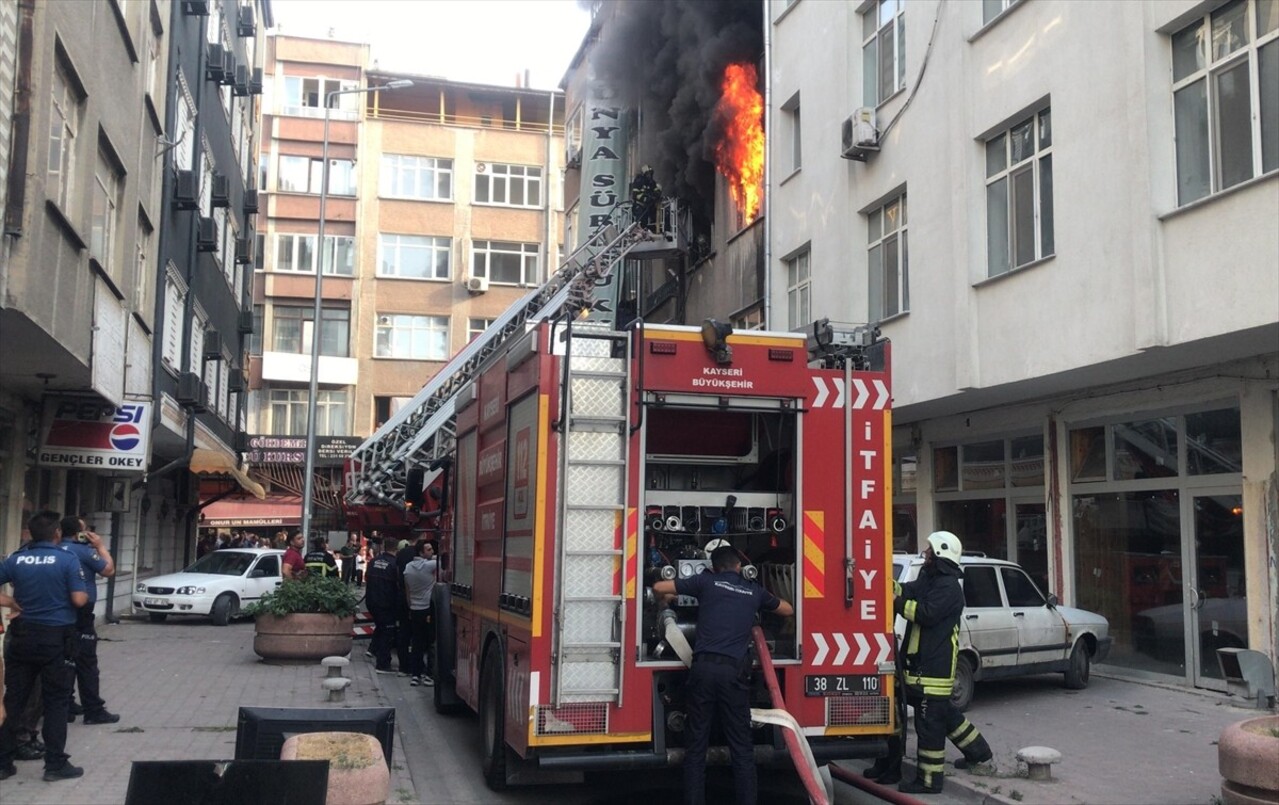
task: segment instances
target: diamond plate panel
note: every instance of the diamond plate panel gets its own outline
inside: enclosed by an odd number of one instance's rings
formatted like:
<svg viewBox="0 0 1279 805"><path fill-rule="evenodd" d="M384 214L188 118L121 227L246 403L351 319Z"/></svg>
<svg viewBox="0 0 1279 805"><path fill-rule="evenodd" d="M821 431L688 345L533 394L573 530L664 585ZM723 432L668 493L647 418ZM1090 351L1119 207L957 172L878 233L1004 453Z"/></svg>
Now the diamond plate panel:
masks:
<svg viewBox="0 0 1279 805"><path fill-rule="evenodd" d="M566 501L568 505L617 505L623 502L623 468L619 466L581 465L569 465L565 485Z"/></svg>
<svg viewBox="0 0 1279 805"><path fill-rule="evenodd" d="M609 360L611 353L611 343L610 339L588 338L573 338L571 348L571 361L575 366L579 356L584 358L591 357L602 357Z"/></svg>
<svg viewBox="0 0 1279 805"><path fill-rule="evenodd" d="M617 603L609 601L565 601L564 613L563 650L567 652L571 651L571 643L594 643L609 642L614 640L613 630Z"/></svg>
<svg viewBox="0 0 1279 805"><path fill-rule="evenodd" d="M581 509L570 509L567 513L564 528L565 549L572 551L608 550L615 547L615 535L618 512L611 510Z"/></svg>
<svg viewBox="0 0 1279 805"><path fill-rule="evenodd" d="M617 685L617 667L611 660L596 662L565 662L560 665L560 691L563 696L572 696L574 701L609 701L614 699L615 695L601 693L575 694L574 691L597 691L615 689Z"/></svg>
<svg viewBox="0 0 1279 805"><path fill-rule="evenodd" d="M619 460L624 459L625 437L617 433L586 431L578 431L570 434L568 448L570 461L594 461Z"/></svg>
<svg viewBox="0 0 1279 805"><path fill-rule="evenodd" d="M615 568L615 557L607 556L577 556L571 555L565 557L563 569L562 583L565 596L614 596ZM575 607L582 603L593 602L569 602L570 606Z"/></svg>
<svg viewBox="0 0 1279 805"><path fill-rule="evenodd" d="M625 386L624 379L574 376L571 382L571 407L572 415L582 417L609 416L620 416L625 413Z"/></svg>

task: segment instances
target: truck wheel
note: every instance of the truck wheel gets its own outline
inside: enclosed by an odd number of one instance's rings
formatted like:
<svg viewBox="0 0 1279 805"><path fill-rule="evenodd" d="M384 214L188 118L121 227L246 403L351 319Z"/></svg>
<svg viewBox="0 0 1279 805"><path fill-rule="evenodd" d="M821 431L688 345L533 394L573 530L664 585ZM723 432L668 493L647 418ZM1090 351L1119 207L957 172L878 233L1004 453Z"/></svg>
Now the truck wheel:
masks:
<svg viewBox="0 0 1279 805"><path fill-rule="evenodd" d="M461 711L462 705L456 694L456 683L452 671L445 671L444 666L441 662L441 653L437 644L432 646L433 660L432 670L434 685L432 689L433 702L436 712L443 715L452 715Z"/></svg>
<svg viewBox="0 0 1279 805"><path fill-rule="evenodd" d="M155 612L148 613L150 621L153 623L162 623L166 621L167 617L167 613Z"/></svg>
<svg viewBox="0 0 1279 805"><path fill-rule="evenodd" d="M495 644L486 651L483 668L481 688L482 760L482 769L485 781L491 790L501 791L507 788L506 767L506 748L504 734L504 673L502 657Z"/></svg>
<svg viewBox="0 0 1279 805"><path fill-rule="evenodd" d="M974 668L973 661L967 656L960 656L957 662L955 679L951 699L952 706L959 712L963 712L968 709L974 696Z"/></svg>
<svg viewBox="0 0 1279 805"><path fill-rule="evenodd" d="M219 626L226 626L229 622L236 607L235 602L235 596L230 593L224 593L216 598L211 608L210 616L214 625Z"/></svg>
<svg viewBox="0 0 1279 805"><path fill-rule="evenodd" d="M1077 690L1083 689L1088 686L1090 675L1090 654L1084 640L1080 639L1074 645L1069 660L1068 669L1064 672L1065 688Z"/></svg>

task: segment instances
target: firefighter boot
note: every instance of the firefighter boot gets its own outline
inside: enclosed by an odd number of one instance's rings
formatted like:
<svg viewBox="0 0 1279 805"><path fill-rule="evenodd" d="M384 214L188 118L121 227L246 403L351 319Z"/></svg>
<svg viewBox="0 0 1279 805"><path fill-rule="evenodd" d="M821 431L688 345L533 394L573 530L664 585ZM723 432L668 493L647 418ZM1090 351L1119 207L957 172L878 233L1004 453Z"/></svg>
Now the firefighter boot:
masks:
<svg viewBox="0 0 1279 805"><path fill-rule="evenodd" d="M887 785L895 784L901 780L901 757L891 757L878 758L874 764L863 771L863 776L880 784Z"/></svg>
<svg viewBox="0 0 1279 805"><path fill-rule="evenodd" d="M953 765L957 769L965 770L971 769L980 764L987 763L993 759L993 752L982 734L967 719L963 719L960 726L949 733L948 737L963 753L963 758L956 760Z"/></svg>
<svg viewBox="0 0 1279 805"><path fill-rule="evenodd" d="M901 793L918 794L938 794L942 792L944 780L944 774L935 771L931 776L931 784L925 783L921 775L912 780L901 782L897 788Z"/></svg>

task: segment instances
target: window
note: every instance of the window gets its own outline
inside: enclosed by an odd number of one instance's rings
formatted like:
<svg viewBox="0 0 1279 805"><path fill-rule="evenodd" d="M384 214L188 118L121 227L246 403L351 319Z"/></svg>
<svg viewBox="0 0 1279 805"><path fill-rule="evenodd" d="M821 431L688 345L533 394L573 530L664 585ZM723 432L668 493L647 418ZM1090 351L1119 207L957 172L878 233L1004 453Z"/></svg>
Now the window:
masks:
<svg viewBox="0 0 1279 805"><path fill-rule="evenodd" d="M52 83L47 180L53 199L63 211L69 213L69 205L73 200L75 143L81 109L81 98L62 63L55 65Z"/></svg>
<svg viewBox="0 0 1279 805"><path fill-rule="evenodd" d="M480 162L476 165L475 190L475 204L486 204L531 207L541 206L542 171L540 167L487 163Z"/></svg>
<svg viewBox="0 0 1279 805"><path fill-rule="evenodd" d="M273 309L273 330L272 347L274 351L299 354L310 354L314 332L314 306L287 306L275 305ZM346 308L326 308L322 308L322 319L320 351L321 355L341 357L349 357L350 310Z"/></svg>
<svg viewBox="0 0 1279 805"><path fill-rule="evenodd" d="M419 236L382 233L379 238L378 276L406 278L446 280L450 278L451 239L446 237Z"/></svg>
<svg viewBox="0 0 1279 805"><path fill-rule="evenodd" d="M164 291L165 295L163 329L164 327L162 361L166 366L176 372L181 370L181 353L182 333L185 303L185 289L171 272L166 272Z"/></svg>
<svg viewBox="0 0 1279 805"><path fill-rule="evenodd" d="M385 197L424 200L452 200L452 174L453 164L451 159L402 155L383 155L381 161L380 184L380 195Z"/></svg>
<svg viewBox="0 0 1279 805"><path fill-rule="evenodd" d="M985 142L986 166L988 261L989 276L997 276L1054 253L1053 226L1051 130L1050 109L1044 109Z"/></svg>
<svg viewBox="0 0 1279 805"><path fill-rule="evenodd" d="M212 212L212 181L214 173L214 164L207 150L201 150L201 172L199 190L200 194L199 209L202 216L211 218Z"/></svg>
<svg viewBox="0 0 1279 805"><path fill-rule="evenodd" d="M269 400L271 422L270 431L271 435L290 436L304 436L307 432L308 392L304 389L270 389ZM347 436L348 393L344 390L321 390L317 392L315 435L330 436Z"/></svg>
<svg viewBox="0 0 1279 805"><path fill-rule="evenodd" d="M904 194L868 214L868 263L870 311L868 321L875 322L909 311L908 248L906 225L906 198Z"/></svg>
<svg viewBox="0 0 1279 805"><path fill-rule="evenodd" d="M197 302L196 309L191 319L191 328L188 361L188 370L206 377L203 368L204 364L203 353L205 331L208 325L207 318L203 313L199 311Z"/></svg>
<svg viewBox="0 0 1279 805"><path fill-rule="evenodd" d="M807 326L811 321L810 295L811 291L810 268L810 253L807 248L786 261L787 273L789 330Z"/></svg>
<svg viewBox="0 0 1279 805"><path fill-rule="evenodd" d="M432 316L401 314L378 314L375 335L375 357L423 360L445 360L448 356L448 318L444 316Z"/></svg>
<svg viewBox="0 0 1279 805"><path fill-rule="evenodd" d="M863 15L863 101L866 106L877 106L905 86L905 41L904 0L878 0Z"/></svg>
<svg viewBox="0 0 1279 805"><path fill-rule="evenodd" d="M393 415L411 401L413 397L397 396L374 396L374 429L380 428Z"/></svg>
<svg viewBox="0 0 1279 805"><path fill-rule="evenodd" d="M264 320L264 305L253 305L253 332L249 334L248 345L248 350L251 355L262 355Z"/></svg>
<svg viewBox="0 0 1279 805"><path fill-rule="evenodd" d="M115 267L116 238L118 227L118 209L120 198L121 177L109 155L99 146L94 178L90 231L90 252L108 273L112 273Z"/></svg>
<svg viewBox="0 0 1279 805"><path fill-rule="evenodd" d="M191 171L194 165L195 145L195 105L183 76L179 73L178 82L179 86L175 141L174 152L174 162L178 170Z"/></svg>
<svg viewBox="0 0 1279 805"><path fill-rule="evenodd" d="M489 318L468 318L467 339L468 343L483 333L496 320Z"/></svg>
<svg viewBox="0 0 1279 805"><path fill-rule="evenodd" d="M763 330L763 313L762 304L756 304L748 308L733 315L731 321L734 331L740 332L750 330Z"/></svg>
<svg viewBox="0 0 1279 805"><path fill-rule="evenodd" d="M540 274L539 263L539 248L537 244L478 240L473 242L471 272L471 277L487 277L491 283L534 285L539 283Z"/></svg>
<svg viewBox="0 0 1279 805"><path fill-rule="evenodd" d="M1005 593L1010 607L1042 607L1045 603L1044 598L1025 572L1017 568L1001 567L1000 572L1004 583Z"/></svg>
<svg viewBox="0 0 1279 805"><path fill-rule="evenodd" d="M1234 0L1189 25L1171 36L1178 206L1186 204L1279 168L1279 3L1269 0Z"/></svg>
<svg viewBox="0 0 1279 805"><path fill-rule="evenodd" d="M133 311L150 322L152 314L150 307L150 290L154 281L151 269L153 228L140 213L138 220L133 282Z"/></svg>
<svg viewBox="0 0 1279 805"><path fill-rule="evenodd" d="M161 38L162 34L157 32L148 21L145 25L147 33L147 44L145 82L145 86L154 106L158 108L165 96L164 73L159 67L159 63L161 51Z"/></svg>
<svg viewBox="0 0 1279 805"><path fill-rule="evenodd" d="M970 566L964 567L964 582L965 606L971 608L981 608L1002 607L1002 600L997 581L995 568L991 566Z"/></svg>
<svg viewBox="0 0 1279 805"><path fill-rule="evenodd" d="M983 24L989 23L1005 11L1022 1L1020 0L983 0Z"/></svg>
<svg viewBox="0 0 1279 805"><path fill-rule="evenodd" d="M276 257L274 270L307 273L313 273L315 269L316 236L299 234L276 234ZM326 236L325 275L350 276L354 274L354 236Z"/></svg>
<svg viewBox="0 0 1279 805"><path fill-rule="evenodd" d="M800 94L797 93L782 106L782 111L786 114L789 127L791 162L790 169L793 173L802 167L802 135Z"/></svg>
<svg viewBox="0 0 1279 805"><path fill-rule="evenodd" d="M283 114L288 115L324 118L324 106L327 101L331 110L329 114L332 119L344 119L353 120L358 118L359 95L355 93L340 95L328 98L330 93L357 88L357 82L330 78L286 76L284 80L284 95Z"/></svg>
<svg viewBox="0 0 1279 805"><path fill-rule="evenodd" d="M319 194L322 183L323 160L300 156L280 155L277 176L277 191L288 192ZM355 195L356 187L353 161L348 160L330 159L329 182L329 195Z"/></svg>
<svg viewBox="0 0 1279 805"><path fill-rule="evenodd" d="M253 264L255 270L264 270L265 258L265 251L266 235L258 232L255 236L255 246L253 256L254 260Z"/></svg>

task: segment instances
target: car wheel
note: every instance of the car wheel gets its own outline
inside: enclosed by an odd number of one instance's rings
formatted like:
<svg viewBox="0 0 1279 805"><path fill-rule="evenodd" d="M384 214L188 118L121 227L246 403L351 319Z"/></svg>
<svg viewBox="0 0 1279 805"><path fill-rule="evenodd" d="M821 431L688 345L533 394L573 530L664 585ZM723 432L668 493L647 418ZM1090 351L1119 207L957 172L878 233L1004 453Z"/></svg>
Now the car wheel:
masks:
<svg viewBox="0 0 1279 805"><path fill-rule="evenodd" d="M1090 654L1084 640L1080 639L1073 646L1067 670L1064 672L1065 686L1069 689L1077 690L1086 688L1089 682L1090 672Z"/></svg>
<svg viewBox="0 0 1279 805"><path fill-rule="evenodd" d="M235 596L230 593L224 593L216 598L211 608L210 616L214 625L221 626L226 626L237 609Z"/></svg>
<svg viewBox="0 0 1279 805"><path fill-rule="evenodd" d="M972 659L965 655L958 658L954 683L951 698L952 705L959 713L968 710L974 696L974 665Z"/></svg>
<svg viewBox="0 0 1279 805"><path fill-rule="evenodd" d="M507 786L506 773L506 748L504 736L504 705L503 660L495 642L486 652L483 669L483 681L481 686L482 758L482 769L485 781L489 788L495 791L505 790Z"/></svg>
<svg viewBox="0 0 1279 805"><path fill-rule="evenodd" d="M153 612L149 613L149 618L152 623L164 623L169 615L167 613Z"/></svg>

